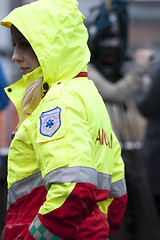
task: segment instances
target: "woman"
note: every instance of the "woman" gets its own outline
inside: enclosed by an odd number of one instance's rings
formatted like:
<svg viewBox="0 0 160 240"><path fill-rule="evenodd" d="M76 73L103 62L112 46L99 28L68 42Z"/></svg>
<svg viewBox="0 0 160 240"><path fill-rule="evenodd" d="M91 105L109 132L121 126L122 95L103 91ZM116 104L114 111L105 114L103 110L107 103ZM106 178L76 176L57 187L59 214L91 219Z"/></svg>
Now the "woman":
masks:
<svg viewBox="0 0 160 240"><path fill-rule="evenodd" d="M1 24L11 29L12 40L15 47L12 60L17 62L23 75L21 79L6 89L17 109L20 119L17 131L10 147L8 159L8 208L6 218L6 223L1 239L76 239L90 239L94 240L107 239L108 234L118 230L126 205L126 187L124 177L124 165L120 155L120 149L118 141L112 131L111 124L104 104L93 82L87 79L86 65L89 61L90 55L87 45L88 34L83 24L83 15L79 12L77 0L41 0L16 9L3 20Z"/></svg>

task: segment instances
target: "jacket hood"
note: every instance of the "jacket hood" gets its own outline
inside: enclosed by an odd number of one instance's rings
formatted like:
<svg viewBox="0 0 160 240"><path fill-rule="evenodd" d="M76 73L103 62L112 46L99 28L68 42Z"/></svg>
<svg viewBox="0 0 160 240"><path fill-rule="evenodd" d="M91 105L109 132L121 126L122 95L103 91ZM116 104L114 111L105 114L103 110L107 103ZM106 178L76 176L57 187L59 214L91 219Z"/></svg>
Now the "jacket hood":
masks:
<svg viewBox="0 0 160 240"><path fill-rule="evenodd" d="M37 56L42 70L42 74L44 78L44 82L46 82L50 85L54 82L65 79L71 79L76 76L80 72L86 70L86 66L90 59L90 52L87 45L88 38L88 34L86 29L83 23L83 17L82 13L78 9L78 4L77 0L40 0L35 2L34 2L15 9L6 17L1 21L1 24L6 27L10 28L12 24L21 32L30 43Z"/></svg>

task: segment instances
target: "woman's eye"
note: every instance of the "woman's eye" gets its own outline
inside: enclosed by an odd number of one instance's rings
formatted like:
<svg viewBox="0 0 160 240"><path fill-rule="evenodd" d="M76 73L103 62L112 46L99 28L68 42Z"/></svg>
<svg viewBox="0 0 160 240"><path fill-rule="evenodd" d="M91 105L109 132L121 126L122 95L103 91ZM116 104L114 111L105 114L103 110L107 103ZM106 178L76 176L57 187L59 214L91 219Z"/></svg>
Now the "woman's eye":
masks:
<svg viewBox="0 0 160 240"><path fill-rule="evenodd" d="M27 49L25 48L30 48L31 47L29 43L25 42L22 42L21 44L22 48Z"/></svg>

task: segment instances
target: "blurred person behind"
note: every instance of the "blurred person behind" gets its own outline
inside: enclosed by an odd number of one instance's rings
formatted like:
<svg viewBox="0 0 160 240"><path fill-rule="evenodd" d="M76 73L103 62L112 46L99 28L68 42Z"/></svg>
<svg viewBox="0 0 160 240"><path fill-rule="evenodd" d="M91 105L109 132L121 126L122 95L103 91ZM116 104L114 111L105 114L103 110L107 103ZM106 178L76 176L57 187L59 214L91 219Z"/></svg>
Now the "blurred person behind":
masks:
<svg viewBox="0 0 160 240"><path fill-rule="evenodd" d="M127 5L127 0L104 0L101 4L90 9L90 13L85 21L89 34L89 39L88 44L91 51L91 61L88 65L88 70L89 78L93 80L104 100L105 101L115 103L125 103L128 99L133 97L136 91L140 86L142 81L142 77L149 72L148 63L150 58L152 54L151 50L144 49L136 50L133 56L128 56L127 52L128 42L128 25L129 19ZM137 54L137 50L141 52L141 54ZM129 65L129 69L128 66L124 67L125 65Z"/></svg>
<svg viewBox="0 0 160 240"><path fill-rule="evenodd" d="M128 28L128 20L127 0L104 0L101 4L90 8L90 11L85 21L86 26L88 30L89 35L89 39L88 43L91 53L91 61L102 74L110 81L115 82L119 80L122 76L121 67L123 62L126 57L127 43L128 38L127 34Z"/></svg>
<svg viewBox="0 0 160 240"><path fill-rule="evenodd" d="M128 42L128 25L129 19L127 5L127 0L105 0L101 5L91 8L90 13L85 21L89 34L89 39L88 43L91 51L91 60L88 66L88 72L89 78L93 80L101 95L106 103L111 119L112 125L121 143L141 141L144 133L146 122L138 112L133 99L135 93L142 83L142 78L149 73L148 63L153 51L146 49L139 49L135 51L141 51L141 62L134 58L134 54L127 54Z"/></svg>
<svg viewBox="0 0 160 240"><path fill-rule="evenodd" d="M150 86L147 84L143 84L141 88L138 91L135 98L136 104L140 113L146 118L148 123L147 126L143 142L141 154L141 158L143 162L144 171L146 183L150 190L153 196L156 206L159 217L160 215L160 190L159 186L160 182L160 176L159 172L160 166L160 103L159 99L160 95L160 56L158 51L151 62L151 78L152 80Z"/></svg>
<svg viewBox="0 0 160 240"><path fill-rule="evenodd" d="M6 80L2 66L1 62L0 65L0 111L1 111L7 106L8 102L8 98L4 90L4 89L7 85L7 80ZM2 165L2 159L0 154L0 168Z"/></svg>

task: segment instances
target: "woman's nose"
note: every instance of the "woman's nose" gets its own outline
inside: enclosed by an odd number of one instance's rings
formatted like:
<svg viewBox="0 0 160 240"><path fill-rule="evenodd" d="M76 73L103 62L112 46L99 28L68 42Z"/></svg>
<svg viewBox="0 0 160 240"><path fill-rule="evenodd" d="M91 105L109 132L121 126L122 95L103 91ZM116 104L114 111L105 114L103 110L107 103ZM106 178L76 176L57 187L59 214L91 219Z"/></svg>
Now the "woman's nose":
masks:
<svg viewBox="0 0 160 240"><path fill-rule="evenodd" d="M12 61L18 62L19 61L23 61L23 57L19 50L16 48L15 49L12 56Z"/></svg>

